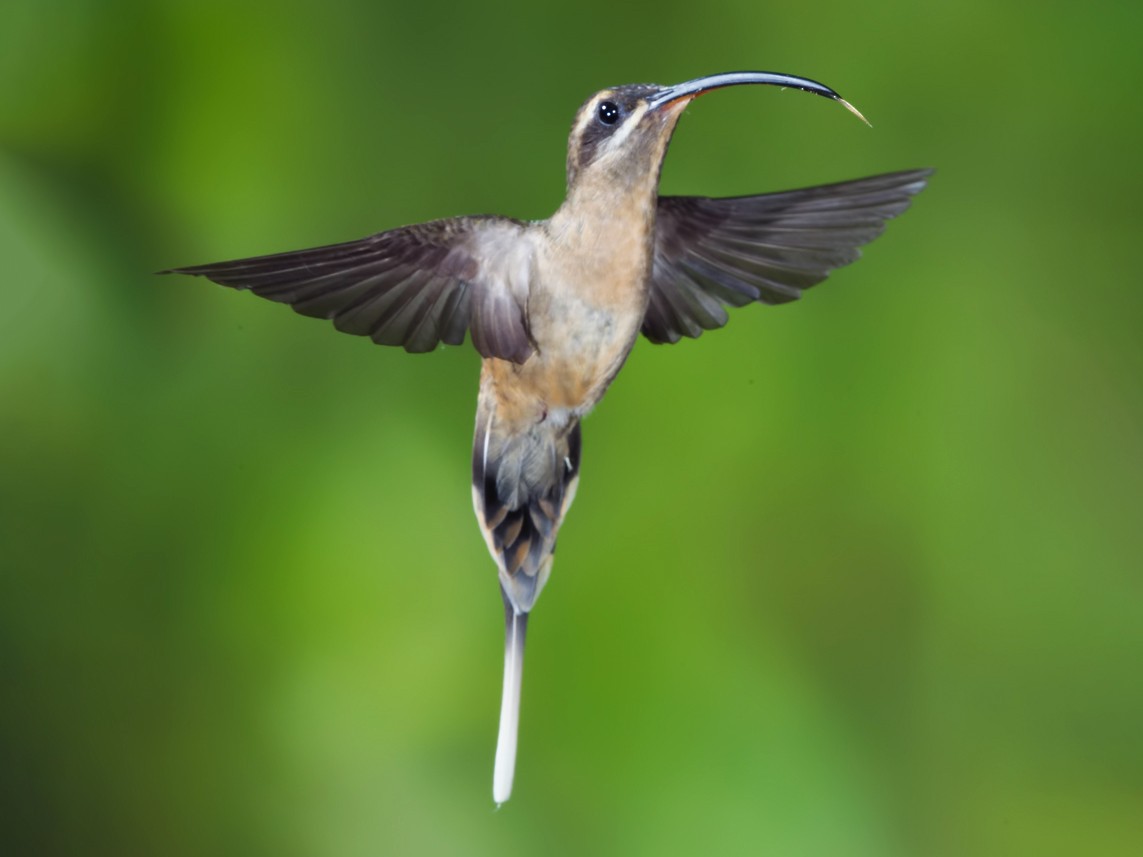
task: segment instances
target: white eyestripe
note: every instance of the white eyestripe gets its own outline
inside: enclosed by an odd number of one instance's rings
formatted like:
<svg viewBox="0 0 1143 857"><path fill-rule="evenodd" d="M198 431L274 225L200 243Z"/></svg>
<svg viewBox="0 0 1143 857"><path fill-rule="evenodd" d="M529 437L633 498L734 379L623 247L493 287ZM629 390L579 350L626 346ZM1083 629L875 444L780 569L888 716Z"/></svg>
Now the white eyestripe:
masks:
<svg viewBox="0 0 1143 857"><path fill-rule="evenodd" d="M577 122L573 130L572 138L577 140L581 139L589 123L596 121L597 110L600 103L610 99L614 93L610 90L606 90L596 94L586 106Z"/></svg>
<svg viewBox="0 0 1143 857"><path fill-rule="evenodd" d="M638 106L623 122L619 127L604 143L601 150L601 155L607 155L623 147L624 142L641 120L648 108L645 102L641 102Z"/></svg>

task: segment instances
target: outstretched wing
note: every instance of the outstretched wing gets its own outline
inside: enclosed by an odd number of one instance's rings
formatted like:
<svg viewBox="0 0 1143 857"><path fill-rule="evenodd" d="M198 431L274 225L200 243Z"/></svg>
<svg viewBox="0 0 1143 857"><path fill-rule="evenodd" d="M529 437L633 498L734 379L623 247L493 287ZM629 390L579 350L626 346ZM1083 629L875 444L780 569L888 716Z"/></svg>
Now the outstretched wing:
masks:
<svg viewBox="0 0 1143 857"><path fill-rule="evenodd" d="M440 342L456 345L463 343L466 330L471 330L474 347L483 355L523 363L533 351L525 311L531 260L530 243L520 240L526 227L518 221L492 216L446 219L387 231L359 240L305 250L164 271L199 276L288 305L301 314L331 320L338 330L369 337L378 344L403 346L409 352L429 352Z"/></svg>
<svg viewBox="0 0 1143 857"><path fill-rule="evenodd" d="M728 319L725 306L740 306L756 301L773 304L796 300L802 291L824 280L830 271L859 259L861 247L881 234L887 220L905 211L914 195L923 189L932 170L919 169L787 192L735 198L659 197L650 300L641 331L653 343L673 343L725 325Z"/></svg>

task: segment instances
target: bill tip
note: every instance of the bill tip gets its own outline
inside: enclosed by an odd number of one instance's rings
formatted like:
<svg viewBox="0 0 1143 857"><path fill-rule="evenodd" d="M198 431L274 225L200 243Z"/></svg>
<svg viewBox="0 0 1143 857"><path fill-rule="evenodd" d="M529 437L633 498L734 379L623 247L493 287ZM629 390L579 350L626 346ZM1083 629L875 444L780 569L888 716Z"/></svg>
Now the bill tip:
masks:
<svg viewBox="0 0 1143 857"><path fill-rule="evenodd" d="M872 128L871 124L861 112L845 99L839 96L836 100L844 107L869 127Z"/></svg>

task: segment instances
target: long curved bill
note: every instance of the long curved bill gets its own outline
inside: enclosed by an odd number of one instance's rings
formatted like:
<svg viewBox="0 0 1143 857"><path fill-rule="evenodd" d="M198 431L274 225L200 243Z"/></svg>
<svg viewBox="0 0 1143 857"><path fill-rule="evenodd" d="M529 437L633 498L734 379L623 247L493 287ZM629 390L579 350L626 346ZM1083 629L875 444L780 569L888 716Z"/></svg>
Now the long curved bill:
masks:
<svg viewBox="0 0 1143 857"><path fill-rule="evenodd" d="M826 97L839 103L866 124L871 125L858 110L831 88L810 79L779 73L759 71L721 73L698 78L673 86L665 87L649 100L649 109L655 109L683 99L691 99L711 90L730 86L752 84L770 85L797 89Z"/></svg>

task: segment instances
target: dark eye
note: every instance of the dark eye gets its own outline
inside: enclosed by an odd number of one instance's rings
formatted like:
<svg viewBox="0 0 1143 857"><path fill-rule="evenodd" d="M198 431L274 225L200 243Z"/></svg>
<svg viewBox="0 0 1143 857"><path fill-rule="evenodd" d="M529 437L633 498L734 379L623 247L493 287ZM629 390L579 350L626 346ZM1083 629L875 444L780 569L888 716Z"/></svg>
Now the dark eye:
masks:
<svg viewBox="0 0 1143 857"><path fill-rule="evenodd" d="M609 101L605 101L599 104L597 111L598 118L601 123L607 125L614 125L618 120L620 115L620 111L618 107L614 102Z"/></svg>

